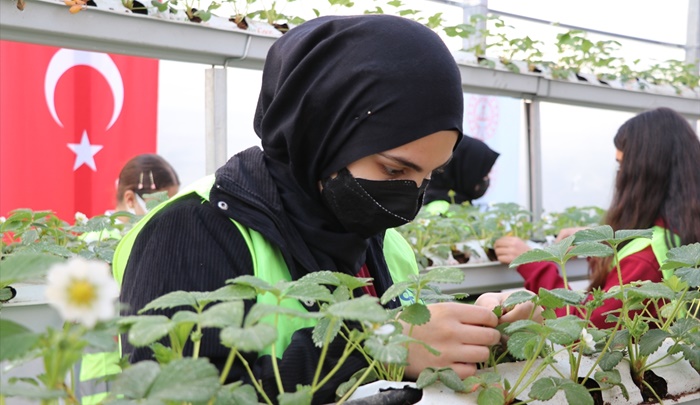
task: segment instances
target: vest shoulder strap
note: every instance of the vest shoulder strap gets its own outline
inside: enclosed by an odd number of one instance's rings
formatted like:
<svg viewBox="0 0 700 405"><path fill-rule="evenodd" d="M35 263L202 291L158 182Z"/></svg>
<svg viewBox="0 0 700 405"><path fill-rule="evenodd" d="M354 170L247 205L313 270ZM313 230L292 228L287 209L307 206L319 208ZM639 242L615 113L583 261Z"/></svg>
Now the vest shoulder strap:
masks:
<svg viewBox="0 0 700 405"><path fill-rule="evenodd" d="M622 248L618 254L619 259L620 261L629 256L637 253L651 246L654 254L659 264L664 262L669 249L666 243L667 238L673 238L672 241L675 245L680 245L680 239L677 235L673 234L668 230L659 226L654 226L652 229L652 239L640 238L634 239ZM669 277L673 274L673 270L663 270L663 278L665 279Z"/></svg>

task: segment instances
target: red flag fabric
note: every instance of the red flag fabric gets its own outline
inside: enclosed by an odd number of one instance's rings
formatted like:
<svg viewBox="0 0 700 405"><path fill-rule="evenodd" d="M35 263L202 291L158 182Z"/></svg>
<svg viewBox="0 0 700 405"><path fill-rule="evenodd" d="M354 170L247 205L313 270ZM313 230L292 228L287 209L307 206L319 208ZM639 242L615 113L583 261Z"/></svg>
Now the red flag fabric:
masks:
<svg viewBox="0 0 700 405"><path fill-rule="evenodd" d="M143 153L156 153L158 60L90 52L6 41L0 41L0 215L5 216L13 209L52 210L61 218L73 224L75 212L81 212L92 218L115 206L115 184L122 166L133 156Z"/></svg>

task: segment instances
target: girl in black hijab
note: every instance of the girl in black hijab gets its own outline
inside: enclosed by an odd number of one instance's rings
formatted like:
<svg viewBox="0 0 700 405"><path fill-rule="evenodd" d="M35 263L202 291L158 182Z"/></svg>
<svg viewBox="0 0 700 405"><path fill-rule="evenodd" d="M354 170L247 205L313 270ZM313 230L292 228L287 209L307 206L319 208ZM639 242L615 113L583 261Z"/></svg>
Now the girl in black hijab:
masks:
<svg viewBox="0 0 700 405"><path fill-rule="evenodd" d="M124 274L121 299L133 313L158 296L176 290L213 291L235 276L254 273L254 255L232 219L245 229L258 233L279 252L292 280L322 269L375 279L367 292L381 296L393 283L384 254L385 231L414 219L432 171L447 162L461 134L463 101L460 74L451 55L439 37L427 27L400 17L374 15L317 18L291 30L273 44L266 61L254 127L263 144L235 155L217 171L209 195L185 194L149 218L135 239ZM488 358L488 346L499 341L496 316L489 310L501 302L502 295L485 296L479 306L452 303L431 305L431 322L415 329L412 335L442 352L436 357L419 345L411 346L406 376L415 378L422 368L452 366L462 378L474 373L476 364ZM278 363L285 391L295 392L296 385L312 382L320 350L314 345L309 328L296 331ZM314 404L333 401L336 387L368 363L360 354L347 359L341 371L314 395ZM270 357L247 353L246 357L271 399L277 397ZM219 344L218 334L206 331L199 352L221 368L229 351ZM134 348L124 343L124 352L130 354L131 362L153 358L149 348ZM329 347L326 372L337 362L345 342ZM247 371L237 361L229 379L248 381ZM409 248L404 271L418 271ZM530 313L527 307L502 318L505 322ZM125 266L116 258L115 269Z"/></svg>
<svg viewBox="0 0 700 405"><path fill-rule="evenodd" d="M424 205L437 200L442 200L457 204L465 202L471 203L484 195L489 186L489 174L499 155L480 140L464 135L453 154L452 160L442 171L434 173L425 194ZM448 194L450 190L455 191L454 202Z"/></svg>

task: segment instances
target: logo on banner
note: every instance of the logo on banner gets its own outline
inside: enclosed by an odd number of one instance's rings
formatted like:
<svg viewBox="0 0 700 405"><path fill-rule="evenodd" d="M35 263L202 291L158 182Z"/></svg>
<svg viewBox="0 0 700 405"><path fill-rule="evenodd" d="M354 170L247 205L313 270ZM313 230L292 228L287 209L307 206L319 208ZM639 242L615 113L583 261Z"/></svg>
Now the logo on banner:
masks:
<svg viewBox="0 0 700 405"><path fill-rule="evenodd" d="M493 138L498 130L499 118L499 103L497 97L489 96L472 95L466 100L465 107L465 119L466 129L465 133L477 139L486 140Z"/></svg>
<svg viewBox="0 0 700 405"><path fill-rule="evenodd" d="M118 119L124 102L124 86L120 72L116 65L109 55L68 49L60 49L53 56L48 65L44 82L44 92L48 108L52 118L59 127L63 128L64 126L56 111L55 98L56 85L65 72L75 66L86 66L94 69L104 77L111 91L113 99L113 109L110 120L105 129L107 132ZM104 145L91 144L87 128L82 128L82 135L80 143L67 143L67 147L76 155L74 165L73 172L83 165L87 166L93 171L97 171L94 156L102 149Z"/></svg>

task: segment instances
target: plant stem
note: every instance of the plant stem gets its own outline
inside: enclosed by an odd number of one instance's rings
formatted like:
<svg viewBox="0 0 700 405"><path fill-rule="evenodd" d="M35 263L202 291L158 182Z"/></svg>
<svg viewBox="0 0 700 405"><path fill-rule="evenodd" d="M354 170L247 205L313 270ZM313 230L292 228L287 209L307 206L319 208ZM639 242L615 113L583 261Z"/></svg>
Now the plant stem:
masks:
<svg viewBox="0 0 700 405"><path fill-rule="evenodd" d="M344 403L349 397L361 384L369 374L373 368L376 361L373 361L367 368L363 374L357 381L340 399L336 404L336 405L340 405Z"/></svg>
<svg viewBox="0 0 700 405"><path fill-rule="evenodd" d="M224 384L227 378L233 363L235 357L237 353L237 349L236 348L232 348L228 356L223 370L220 376L220 384Z"/></svg>
<svg viewBox="0 0 700 405"><path fill-rule="evenodd" d="M674 309L671 315L667 318L662 327L663 330L666 330L670 327L671 323L675 320L683 305L684 299L689 288L686 288L681 295L680 299L675 300L676 304L674 305Z"/></svg>
<svg viewBox="0 0 700 405"><path fill-rule="evenodd" d="M202 335L202 331L201 324L197 323L196 335L199 336L197 340L193 342L193 352L192 357L193 359L197 359L199 355L201 344Z"/></svg>
<svg viewBox="0 0 700 405"><path fill-rule="evenodd" d="M567 273L566 272L566 267L565 265L566 261L564 261L559 265L561 266L563 282L564 284L564 288L568 290L569 289ZM570 316L570 305L566 304L566 314Z"/></svg>
<svg viewBox="0 0 700 405"><path fill-rule="evenodd" d="M538 345L537 350L533 352L533 355L526 362L516 382L511 386L511 392L509 396L513 394L513 398L506 398L511 400L516 397L528 386L526 385L519 390L521 391L514 392L516 388L520 385L528 372L532 367L534 363L537 359L539 355L543 348L546 341L546 337L542 336ZM532 378L536 378L539 373L533 373Z"/></svg>
<svg viewBox="0 0 700 405"><path fill-rule="evenodd" d="M284 388L282 383L281 376L279 370L276 346L276 342L274 342L271 347L271 360L275 378L279 393L284 393ZM279 314L275 313L274 324L275 328L278 328ZM281 307L281 299L278 299L277 305Z"/></svg>
<svg viewBox="0 0 700 405"><path fill-rule="evenodd" d="M236 355L241 361L245 369L247 370L248 374L251 378L251 382L254 386L258 392L263 398L268 405L272 405L273 404L262 387L256 379L246 359L237 351Z"/></svg>
<svg viewBox="0 0 700 405"><path fill-rule="evenodd" d="M335 373L341 368L345 361L353 351L352 347L346 346L345 350L343 354L336 364L336 366L319 382L317 387L314 388L312 392L316 392L318 388L319 388L326 384ZM371 364L375 363L373 360Z"/></svg>
<svg viewBox="0 0 700 405"><path fill-rule="evenodd" d="M314 390L317 385L325 360L327 353L331 337L331 333L337 320L332 317L327 328L321 352L312 383L312 390Z"/></svg>

